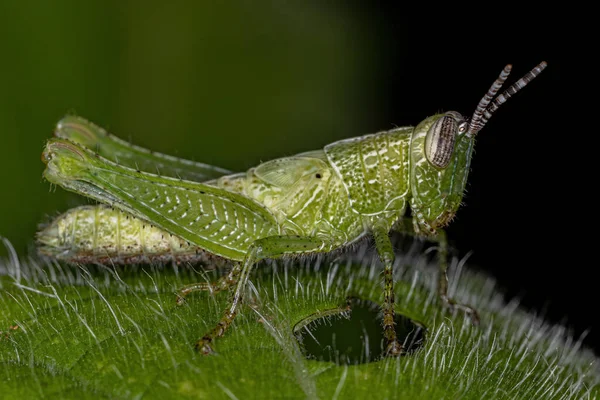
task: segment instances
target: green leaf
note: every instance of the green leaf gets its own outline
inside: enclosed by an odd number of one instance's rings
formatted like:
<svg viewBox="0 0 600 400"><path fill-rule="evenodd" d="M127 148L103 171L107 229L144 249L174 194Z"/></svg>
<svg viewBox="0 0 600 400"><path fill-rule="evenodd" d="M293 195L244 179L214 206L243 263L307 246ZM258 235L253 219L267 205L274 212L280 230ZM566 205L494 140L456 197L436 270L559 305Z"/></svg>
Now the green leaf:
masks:
<svg viewBox="0 0 600 400"><path fill-rule="evenodd" d="M456 300L475 306L481 315L481 326L472 326L469 319L459 313L451 315L443 310L433 288L437 272L420 250L405 253L398 259L396 291L397 311L425 325L427 331L421 347L408 355L360 364L346 365L306 358L292 328L305 319L316 319L319 312L331 314L325 327L341 321L332 310L344 305L349 295L380 304L382 297L380 266L366 245L341 255L309 260L261 264L254 275L245 306L225 335L213 344L217 353L206 357L195 352L192 343L215 325L228 303L227 293L191 295L183 306L176 306L175 291L184 284L216 279L225 271L200 271L185 265L173 266L91 267L63 265L32 258L0 261L0 392L3 398L205 398L210 399L303 398L514 399L585 399L600 396L600 375L595 356L571 338L564 327L550 325L520 309L516 301L506 304L491 278L464 272L451 277L451 289ZM454 260L453 270L462 271L462 263ZM365 335L348 330L345 335Z"/></svg>

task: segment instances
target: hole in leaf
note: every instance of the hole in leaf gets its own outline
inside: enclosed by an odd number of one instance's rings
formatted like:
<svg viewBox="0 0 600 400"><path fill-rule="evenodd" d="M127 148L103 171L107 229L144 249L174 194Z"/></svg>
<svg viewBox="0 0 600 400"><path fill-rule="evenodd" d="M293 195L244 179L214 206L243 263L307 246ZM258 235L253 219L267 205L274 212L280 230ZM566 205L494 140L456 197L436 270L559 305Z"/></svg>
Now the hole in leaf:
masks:
<svg viewBox="0 0 600 400"><path fill-rule="evenodd" d="M381 308L377 303L357 298L349 298L346 307L323 311L312 315L299 322L294 328L294 333L304 351L305 356L310 359L333 362L339 365L348 364L359 364L377 361L385 357L385 342L382 324L383 319ZM409 355L422 346L425 339L425 327L421 324L396 313L395 319L397 336L405 351L405 355Z"/></svg>

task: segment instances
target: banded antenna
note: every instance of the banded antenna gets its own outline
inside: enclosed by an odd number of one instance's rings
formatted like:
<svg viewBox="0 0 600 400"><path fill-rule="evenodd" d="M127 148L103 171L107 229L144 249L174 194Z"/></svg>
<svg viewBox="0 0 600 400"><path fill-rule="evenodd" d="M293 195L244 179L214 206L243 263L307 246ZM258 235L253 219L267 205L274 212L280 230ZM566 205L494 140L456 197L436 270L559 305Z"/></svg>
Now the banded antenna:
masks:
<svg viewBox="0 0 600 400"><path fill-rule="evenodd" d="M480 101L472 117L466 134L470 136L476 135L486 124L496 110L512 96L524 87L541 73L547 67L547 62L543 61L516 82L495 98L496 93L500 90L510 73L512 68L510 64L506 65L498 77L487 92Z"/></svg>

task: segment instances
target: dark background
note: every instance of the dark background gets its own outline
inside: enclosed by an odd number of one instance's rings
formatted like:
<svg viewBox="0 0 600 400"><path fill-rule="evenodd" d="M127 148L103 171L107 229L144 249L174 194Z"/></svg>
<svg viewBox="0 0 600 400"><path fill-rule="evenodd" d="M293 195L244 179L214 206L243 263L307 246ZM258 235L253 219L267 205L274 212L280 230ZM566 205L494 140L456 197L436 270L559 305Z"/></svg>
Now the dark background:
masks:
<svg viewBox="0 0 600 400"><path fill-rule="evenodd" d="M60 1L50 2L9 1L0 3L0 182L0 234L10 240L21 256L30 253L37 223L86 200L50 188L41 178L43 168L39 155L57 120L73 111L144 147L241 171L262 161L314 149L336 140L405 125L412 125L439 111L455 110L470 116L476 104L507 62L514 64L512 83L544 59L549 65L543 74L500 109L478 138L465 203L447 232L460 257L471 251L470 266L494 276L510 298L519 295L525 307L572 328L577 337L590 328L585 344L600 350L600 323L595 318L596 297L591 262L569 221L576 218L584 205L573 200L569 168L575 158L568 141L575 132L566 131L567 80L558 10L533 10L505 4L495 10L442 8L429 4L420 7L391 2L239 1L224 5L206 2L179 2L168 5L148 2Z"/></svg>

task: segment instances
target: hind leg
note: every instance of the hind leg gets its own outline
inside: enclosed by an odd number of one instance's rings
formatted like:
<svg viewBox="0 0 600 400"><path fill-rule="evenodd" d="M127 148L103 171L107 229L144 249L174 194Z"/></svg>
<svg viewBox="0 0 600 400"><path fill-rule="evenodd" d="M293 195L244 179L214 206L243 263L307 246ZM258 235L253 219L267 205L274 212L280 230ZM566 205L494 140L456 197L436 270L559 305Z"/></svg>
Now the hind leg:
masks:
<svg viewBox="0 0 600 400"><path fill-rule="evenodd" d="M191 284L184 286L178 290L176 300L178 305L182 305L185 301L185 298L191 293L201 291L207 291L212 294L229 289L237 283L241 271L241 267L240 263L235 263L232 269L227 275L220 278L215 282L202 282Z"/></svg>
<svg viewBox="0 0 600 400"><path fill-rule="evenodd" d="M196 342L195 346L197 350L204 354L209 354L213 352L211 344L216 338L223 336L226 331L233 322L239 310L239 307L242 303L249 276L256 263L266 258L279 258L286 255L297 254L305 254L331 251L331 246L322 240L314 237L294 236L272 236L255 241L251 246L244 260L228 306L219 322L215 327Z"/></svg>

